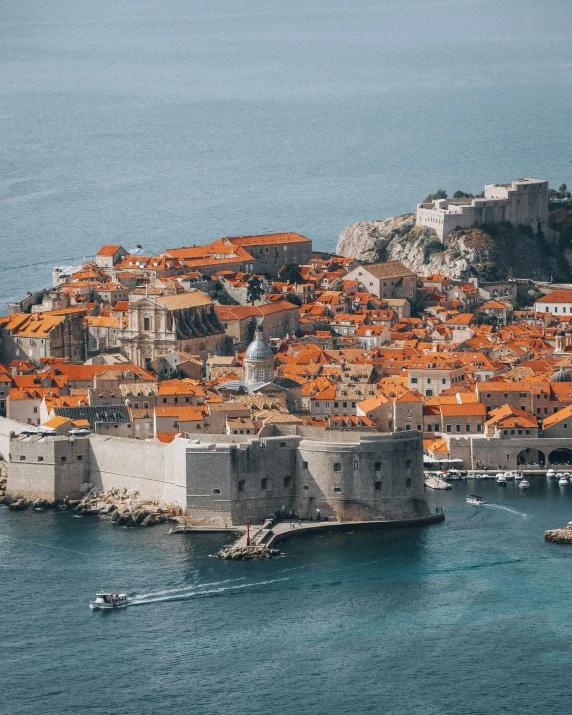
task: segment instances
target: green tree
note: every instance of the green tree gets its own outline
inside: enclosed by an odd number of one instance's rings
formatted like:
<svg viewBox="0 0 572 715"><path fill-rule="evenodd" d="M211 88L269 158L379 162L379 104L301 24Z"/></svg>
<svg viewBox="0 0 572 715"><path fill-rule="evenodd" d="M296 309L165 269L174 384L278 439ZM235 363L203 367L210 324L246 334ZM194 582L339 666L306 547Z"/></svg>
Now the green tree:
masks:
<svg viewBox="0 0 572 715"><path fill-rule="evenodd" d="M260 280L257 276L253 276L247 283L247 301L254 305L255 301L260 299L264 294L264 290L262 287Z"/></svg>
<svg viewBox="0 0 572 715"><path fill-rule="evenodd" d="M466 193L462 191L458 190L453 194L453 198L459 199L460 198L474 198L474 194Z"/></svg>
<svg viewBox="0 0 572 715"><path fill-rule="evenodd" d="M301 272L300 266L294 263L290 263L282 267L278 274L279 279L284 282L297 283L303 283L303 278Z"/></svg>
<svg viewBox="0 0 572 715"><path fill-rule="evenodd" d="M296 294L294 293L285 293L284 295L283 293L283 298L289 302L290 302L298 307L302 305L302 301L300 297Z"/></svg>
<svg viewBox="0 0 572 715"><path fill-rule="evenodd" d="M424 203L430 202L439 199L444 199L448 197L447 192L443 189L438 189L435 193L431 194L430 194L424 199Z"/></svg>

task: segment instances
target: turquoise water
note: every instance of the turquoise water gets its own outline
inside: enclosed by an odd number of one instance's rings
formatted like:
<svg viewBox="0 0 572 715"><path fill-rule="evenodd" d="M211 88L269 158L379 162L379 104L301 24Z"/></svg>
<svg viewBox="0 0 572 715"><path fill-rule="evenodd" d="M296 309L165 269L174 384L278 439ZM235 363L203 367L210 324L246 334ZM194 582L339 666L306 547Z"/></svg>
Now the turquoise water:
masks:
<svg viewBox="0 0 572 715"><path fill-rule="evenodd" d="M567 0L288 0L272 3L267 0L2 0L0 14L0 305L28 289L49 285L52 264L79 261L105 242L119 242L129 249L140 243L149 251L247 233L294 230L312 237L318 249L332 249L344 225L410 211L428 192L439 188L480 191L484 183L530 175L572 183L570 102L572 78L572 4Z"/></svg>
<svg viewBox="0 0 572 715"><path fill-rule="evenodd" d="M559 714L569 710L572 657L571 583L572 549L543 542L544 529L565 524L572 516L572 490L539 479L524 494L511 483L504 489L493 483L457 483L451 492L430 494L431 503L445 506L447 521L429 528L302 538L283 544L283 557L264 563L220 562L211 556L227 539L216 536L169 536L164 525L148 530L124 529L104 520L51 512L12 513L0 508L1 712L12 715L93 713L99 714L209 713L380 713L429 715L509 713ZM110 612L89 611L88 602L97 588L126 588L139 604ZM465 495L476 490L490 505L481 508L465 505Z"/></svg>

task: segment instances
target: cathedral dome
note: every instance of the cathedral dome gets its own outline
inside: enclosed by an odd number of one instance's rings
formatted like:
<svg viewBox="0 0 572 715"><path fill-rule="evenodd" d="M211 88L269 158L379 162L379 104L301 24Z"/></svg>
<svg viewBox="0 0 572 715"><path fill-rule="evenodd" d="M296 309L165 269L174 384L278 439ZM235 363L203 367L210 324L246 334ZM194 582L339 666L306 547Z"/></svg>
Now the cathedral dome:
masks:
<svg viewBox="0 0 572 715"><path fill-rule="evenodd" d="M261 326L257 326L255 338L249 345L244 356L246 360L263 360L265 359L274 358L274 354L270 346L263 338L263 334Z"/></svg>
<svg viewBox="0 0 572 715"><path fill-rule="evenodd" d="M561 368L551 376L550 381L553 382L572 382L572 375L565 368Z"/></svg>

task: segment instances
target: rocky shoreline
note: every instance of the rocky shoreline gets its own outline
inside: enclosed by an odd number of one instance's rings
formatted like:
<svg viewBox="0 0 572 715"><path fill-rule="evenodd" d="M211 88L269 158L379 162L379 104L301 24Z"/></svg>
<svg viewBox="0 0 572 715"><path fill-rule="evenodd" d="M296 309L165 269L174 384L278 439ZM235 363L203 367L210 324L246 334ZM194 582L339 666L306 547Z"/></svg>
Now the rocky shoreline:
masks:
<svg viewBox="0 0 572 715"><path fill-rule="evenodd" d="M140 526L145 527L168 521L179 521L184 513L182 508L171 505L164 505L152 501L141 499L138 492L125 489L114 489L104 492L92 489L82 500L65 498L54 502L44 499L32 501L23 498L6 495L6 478L1 478L0 483L0 504L6 504L11 511L22 511L30 508L36 510L43 510L52 508L61 511L72 510L84 516L103 516L122 526Z"/></svg>
<svg viewBox="0 0 572 715"><path fill-rule="evenodd" d="M565 527L545 531L545 540L555 543L564 544L572 544L572 522L568 522L570 523Z"/></svg>
<svg viewBox="0 0 572 715"><path fill-rule="evenodd" d="M235 548L232 547L220 550L216 555L216 558L227 560L242 560L244 561L260 559L269 559L280 554L279 550L262 545L258 545L256 546L247 546Z"/></svg>

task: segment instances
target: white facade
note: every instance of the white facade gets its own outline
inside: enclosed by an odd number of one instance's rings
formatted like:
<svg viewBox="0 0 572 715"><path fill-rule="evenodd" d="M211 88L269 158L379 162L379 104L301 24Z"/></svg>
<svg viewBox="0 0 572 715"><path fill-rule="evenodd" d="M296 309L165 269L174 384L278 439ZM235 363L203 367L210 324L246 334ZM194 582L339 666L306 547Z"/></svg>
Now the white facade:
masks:
<svg viewBox="0 0 572 715"><path fill-rule="evenodd" d="M548 222L548 181L530 178L522 178L507 184L491 184L485 185L484 197L471 199L441 199L417 205L416 224L433 228L441 240L458 227L469 228L476 224L497 223L508 221L515 225L520 224L530 226L536 233L539 229L546 230Z"/></svg>

